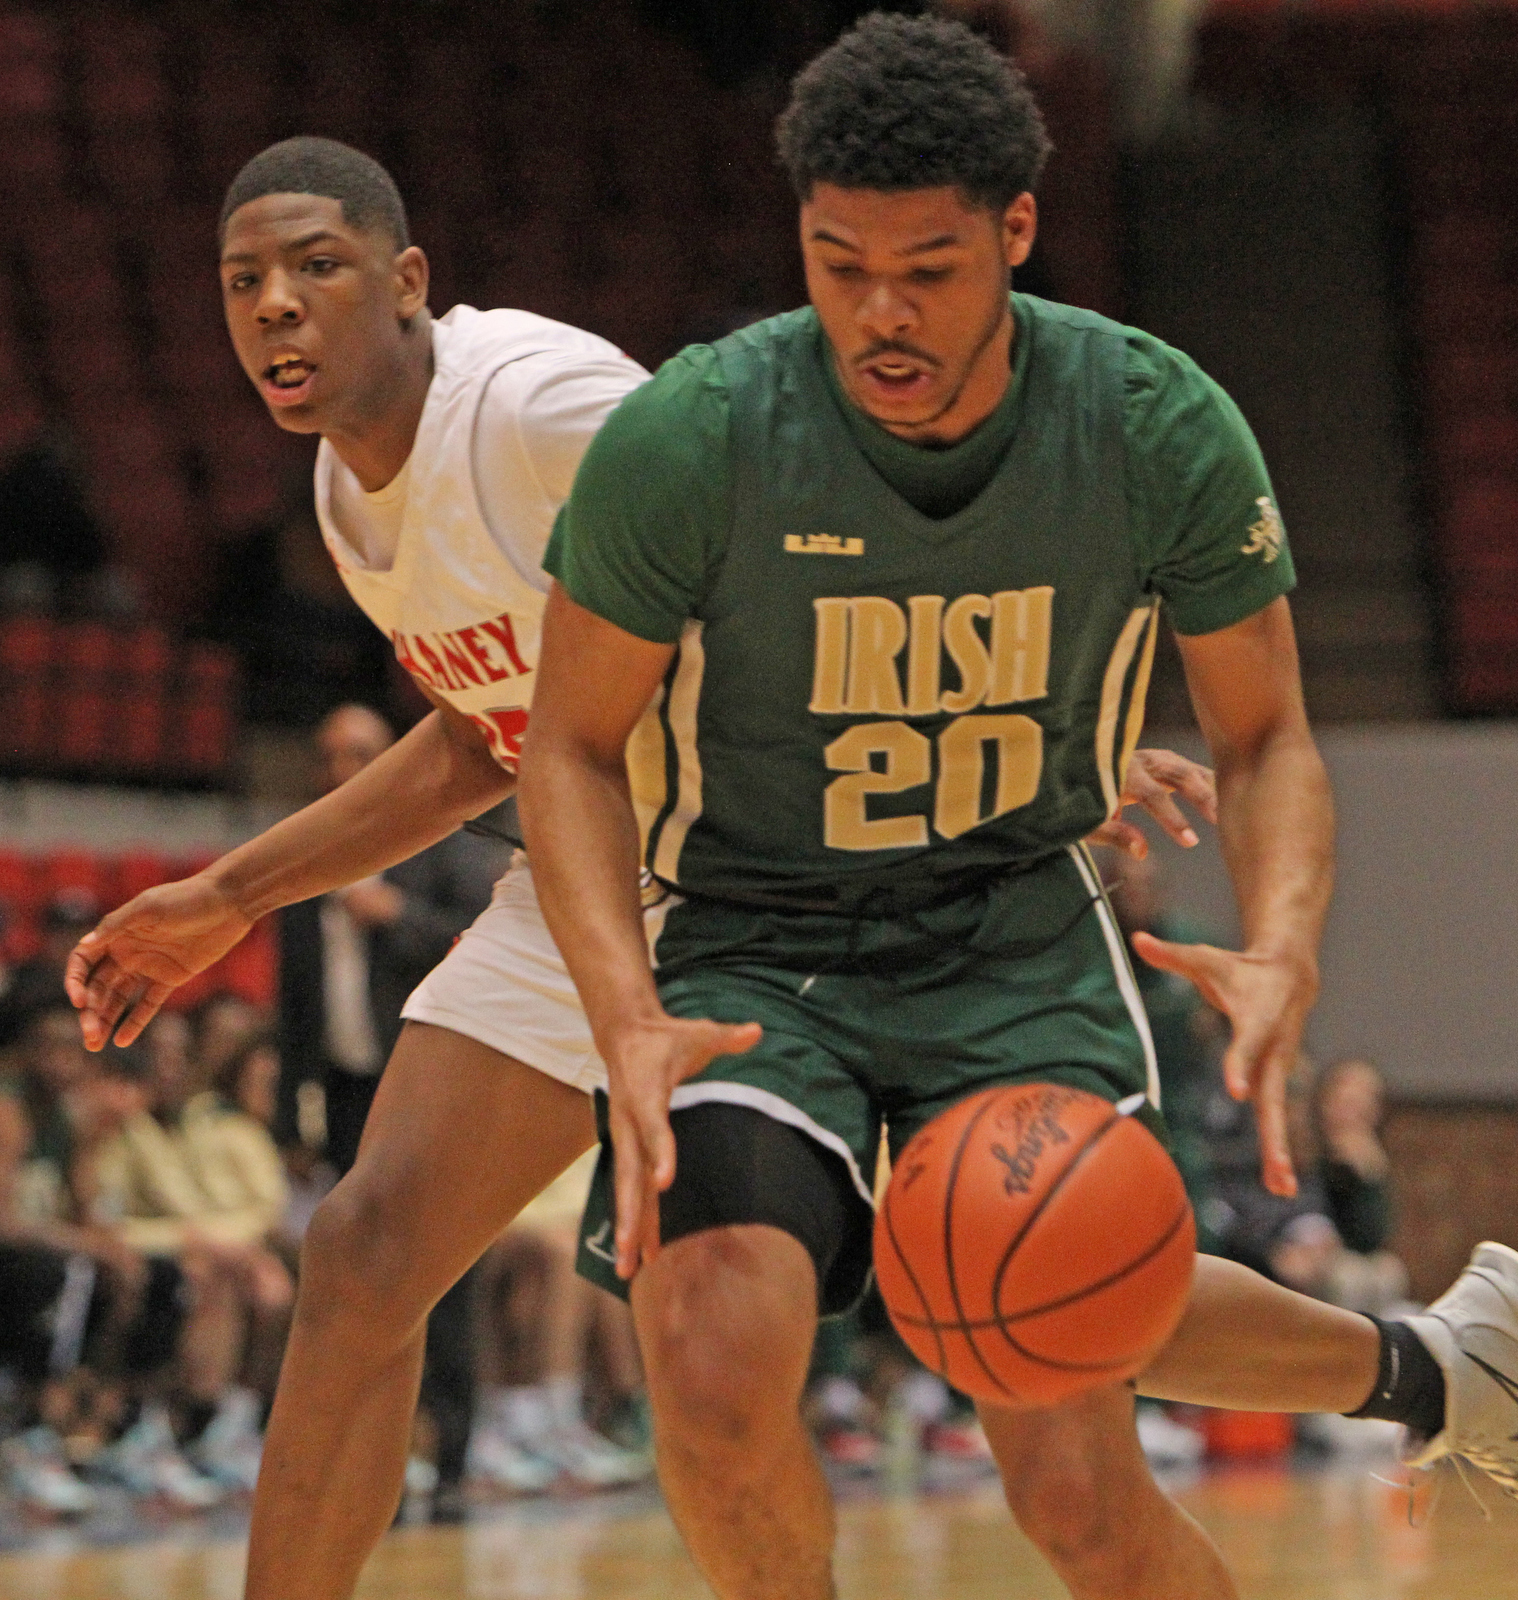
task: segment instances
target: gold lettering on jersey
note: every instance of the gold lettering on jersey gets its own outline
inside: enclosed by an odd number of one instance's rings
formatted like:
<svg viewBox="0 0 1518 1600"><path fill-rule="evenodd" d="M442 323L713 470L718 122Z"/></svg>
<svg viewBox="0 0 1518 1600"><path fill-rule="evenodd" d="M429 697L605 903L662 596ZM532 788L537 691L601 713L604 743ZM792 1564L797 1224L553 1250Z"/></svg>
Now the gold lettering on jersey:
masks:
<svg viewBox="0 0 1518 1600"><path fill-rule="evenodd" d="M848 687L844 710L855 715L873 714L900 715L905 709L895 661L907 641L908 623L900 607L887 598L863 596L851 602Z"/></svg>
<svg viewBox="0 0 1518 1600"><path fill-rule="evenodd" d="M914 596L907 602L910 620L907 671L906 711L909 716L932 715L940 709L941 664L942 660L941 627L945 602L941 595Z"/></svg>
<svg viewBox="0 0 1518 1600"><path fill-rule="evenodd" d="M809 709L816 714L837 714L844 710L848 662L849 616L853 602L845 598L820 598L813 601L816 618L816 627L813 689Z"/></svg>
<svg viewBox="0 0 1518 1600"><path fill-rule="evenodd" d="M824 842L831 848L858 851L923 847L929 842L926 818L921 815L869 818L866 801L871 794L893 794L928 783L932 774L932 748L927 738L900 720L855 725L827 746L823 756L829 769L846 773L829 784L824 794ZM885 767L877 771L872 758L882 756Z"/></svg>
<svg viewBox="0 0 1518 1600"><path fill-rule="evenodd" d="M824 533L815 533L805 535L789 534L784 537L784 548L787 553L851 556L863 556L865 548L863 537L853 536L846 537Z"/></svg>
<svg viewBox="0 0 1518 1600"><path fill-rule="evenodd" d="M1019 591L1002 591L993 596L991 635L991 674L985 704L995 706L1045 698L1051 645L1053 587L1041 586Z"/></svg>
<svg viewBox="0 0 1518 1600"><path fill-rule="evenodd" d="M826 766L839 773L824 793L824 839L829 848L858 851L922 847L930 836L928 815L871 816L869 798L933 785L932 830L945 839L958 837L1036 799L1043 770L1043 729L1028 716L969 714L1048 696L1054 589L1046 585L985 595L912 596L905 609L885 596L831 597L814 600L816 627L811 711L818 714L898 719L953 714L933 743L901 719L857 723L826 746ZM943 687L945 652L957 677L957 687Z"/></svg>
<svg viewBox="0 0 1518 1600"><path fill-rule="evenodd" d="M946 609L943 627L944 645L960 677L960 688L942 693L940 704L943 710L955 713L969 712L984 701L991 679L991 657L976 625L976 619L990 617L993 611L992 601L984 595L972 594L958 597Z"/></svg>
<svg viewBox="0 0 1518 1600"><path fill-rule="evenodd" d="M961 716L949 724L938 737L939 775L935 799L934 827L941 836L951 839L1032 801L1037 794L1042 773L1042 728L1032 718L1018 714ZM996 778L994 798L990 812L981 813L987 745L996 747Z"/></svg>

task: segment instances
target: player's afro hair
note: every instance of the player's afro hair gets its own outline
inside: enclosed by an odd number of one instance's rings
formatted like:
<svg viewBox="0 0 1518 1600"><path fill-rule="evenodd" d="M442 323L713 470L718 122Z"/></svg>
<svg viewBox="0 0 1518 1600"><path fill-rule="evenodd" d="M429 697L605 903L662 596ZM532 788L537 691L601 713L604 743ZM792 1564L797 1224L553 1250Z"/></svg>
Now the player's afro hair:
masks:
<svg viewBox="0 0 1518 1600"><path fill-rule="evenodd" d="M223 238L229 218L240 206L274 193L310 194L338 200L346 223L357 228L380 227L389 233L398 252L411 243L405 209L397 187L387 170L371 157L338 141L305 135L276 143L251 159L233 179L222 206L218 232Z"/></svg>
<svg viewBox="0 0 1518 1600"><path fill-rule="evenodd" d="M955 185L970 202L1000 212L1019 194L1035 187L1051 148L1042 115L1021 71L963 24L938 17L872 12L802 70L793 84L792 99L777 124L778 153L799 198L807 200L817 182L889 192Z"/></svg>

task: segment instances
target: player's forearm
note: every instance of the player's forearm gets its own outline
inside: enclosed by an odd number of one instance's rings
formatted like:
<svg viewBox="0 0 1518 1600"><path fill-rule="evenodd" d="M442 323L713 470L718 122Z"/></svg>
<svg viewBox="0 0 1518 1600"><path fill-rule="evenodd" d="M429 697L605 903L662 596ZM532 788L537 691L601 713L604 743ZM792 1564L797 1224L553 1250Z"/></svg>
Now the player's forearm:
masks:
<svg viewBox="0 0 1518 1600"><path fill-rule="evenodd" d="M1315 963L1332 890L1334 867L1334 812L1328 775L1305 722L1293 722L1265 734L1249 749L1216 749L1220 841L1239 904L1246 948L1263 953L1276 953Z"/></svg>
<svg viewBox="0 0 1518 1600"><path fill-rule="evenodd" d="M220 859L208 871L219 887L252 920L274 909L349 884L414 856L512 792L515 780L487 756L448 734L439 713L434 712L347 783Z"/></svg>
<svg viewBox="0 0 1518 1600"><path fill-rule="evenodd" d="M639 839L624 759L598 759L583 749L544 740L533 742L517 800L540 905L581 997L594 1036L605 1053L605 1040L619 1023L660 1010L645 938L639 889Z"/></svg>

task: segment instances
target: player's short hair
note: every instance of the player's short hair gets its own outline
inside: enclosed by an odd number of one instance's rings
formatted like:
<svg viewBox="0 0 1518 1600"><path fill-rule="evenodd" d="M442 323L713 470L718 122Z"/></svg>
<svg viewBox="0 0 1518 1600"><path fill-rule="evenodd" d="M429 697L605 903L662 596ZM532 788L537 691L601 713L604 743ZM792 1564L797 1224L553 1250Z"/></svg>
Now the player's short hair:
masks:
<svg viewBox="0 0 1518 1600"><path fill-rule="evenodd" d="M1034 189L1052 147L1041 112L1022 72L983 38L960 23L942 18L873 12L801 71L777 127L778 152L799 198L805 201L817 183L890 192L956 186L968 201L1000 213L1018 194Z"/></svg>
<svg viewBox="0 0 1518 1600"><path fill-rule="evenodd" d="M405 208L395 183L385 168L370 156L343 143L323 137L301 136L275 143L247 162L231 183L223 203L217 233L223 239L229 219L239 207L270 194L291 193L317 195L339 201L345 222L356 228L382 227L391 237L398 252L411 243Z"/></svg>

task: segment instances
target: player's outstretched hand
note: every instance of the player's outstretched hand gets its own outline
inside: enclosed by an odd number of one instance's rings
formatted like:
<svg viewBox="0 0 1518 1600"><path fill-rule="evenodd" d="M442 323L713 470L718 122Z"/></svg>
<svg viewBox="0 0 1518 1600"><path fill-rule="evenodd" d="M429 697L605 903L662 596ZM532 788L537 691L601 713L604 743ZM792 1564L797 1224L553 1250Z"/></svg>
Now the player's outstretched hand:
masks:
<svg viewBox="0 0 1518 1600"><path fill-rule="evenodd" d="M736 1025L661 1016L625 1027L607 1053L610 1100L610 1124L615 1162L617 1274L628 1279L659 1251L659 1194L670 1186L675 1176L675 1143L669 1119L670 1094L678 1083L702 1071L716 1056L744 1054L757 1044L763 1033L758 1023Z"/></svg>
<svg viewBox="0 0 1518 1600"><path fill-rule="evenodd" d="M108 916L76 945L67 962L65 981L70 1000L79 1011L84 1044L97 1052L114 1036L118 1044L131 1044L156 1014L172 990L219 959L247 933L252 923L204 873L147 890Z"/></svg>
<svg viewBox="0 0 1518 1600"><path fill-rule="evenodd" d="M1116 814L1087 838L1087 843L1113 846L1140 861L1148 854L1148 841L1141 828L1123 819L1122 810L1131 805L1141 805L1173 841L1188 849L1195 846L1199 838L1174 798L1180 794L1209 824L1217 825L1217 795L1213 770L1169 750L1136 749L1130 758Z"/></svg>
<svg viewBox="0 0 1518 1600"><path fill-rule="evenodd" d="M1262 1153L1262 1176L1265 1187L1273 1194L1289 1197L1298 1191L1287 1135L1286 1087L1296 1061L1306 1017L1316 997L1319 982L1315 963L1289 955L1230 951L1204 944L1178 944L1139 931L1133 935L1134 948L1147 963L1190 980L1213 1007L1229 1018L1233 1039L1223 1059L1224 1082L1233 1098L1254 1103Z"/></svg>

